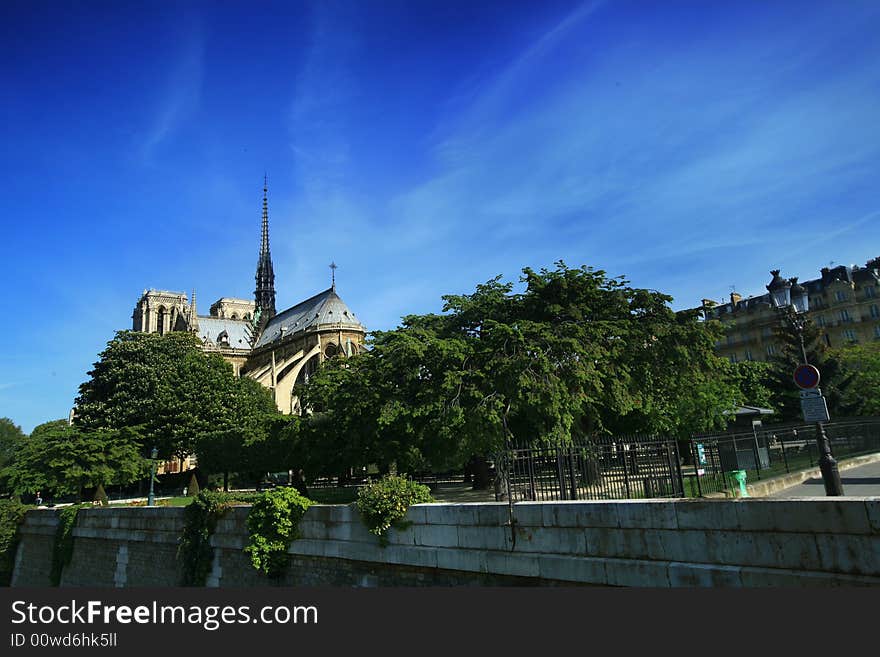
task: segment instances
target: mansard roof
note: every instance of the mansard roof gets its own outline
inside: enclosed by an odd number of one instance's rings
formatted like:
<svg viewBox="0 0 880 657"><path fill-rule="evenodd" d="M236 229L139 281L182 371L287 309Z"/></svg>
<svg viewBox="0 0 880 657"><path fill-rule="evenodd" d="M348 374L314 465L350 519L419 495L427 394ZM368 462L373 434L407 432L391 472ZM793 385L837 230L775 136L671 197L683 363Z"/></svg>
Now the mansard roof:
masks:
<svg viewBox="0 0 880 657"><path fill-rule="evenodd" d="M228 339L229 348L248 350L251 348L250 341L251 329L250 322L246 320L238 320L199 316L198 321L198 337L204 343L217 346L220 335L225 332Z"/></svg>
<svg viewBox="0 0 880 657"><path fill-rule="evenodd" d="M325 326L330 326L365 332L365 328L336 292L335 287L332 287L274 316L267 324L255 346L256 349L277 341L284 337L308 330L312 330Z"/></svg>

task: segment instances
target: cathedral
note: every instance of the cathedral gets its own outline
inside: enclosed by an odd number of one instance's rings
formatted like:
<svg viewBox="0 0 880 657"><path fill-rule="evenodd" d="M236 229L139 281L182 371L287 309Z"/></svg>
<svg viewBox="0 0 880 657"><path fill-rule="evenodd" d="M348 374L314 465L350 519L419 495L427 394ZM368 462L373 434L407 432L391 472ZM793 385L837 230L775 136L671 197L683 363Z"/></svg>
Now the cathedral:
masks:
<svg viewBox="0 0 880 657"><path fill-rule="evenodd" d="M283 413L297 413L300 409L293 391L296 384L305 382L322 361L335 356L350 356L364 349L366 329L337 293L335 282L335 264L331 264L333 274L331 287L281 312L276 312L275 278L269 245L267 185L264 180L260 248L255 277L254 300L224 297L211 304L208 315L198 315L195 291L190 302L185 293L153 289L145 290L136 305L132 317L134 331L163 334L170 331L190 331L198 336L205 351L219 354L231 364L236 375L251 377L272 391L277 407Z"/></svg>

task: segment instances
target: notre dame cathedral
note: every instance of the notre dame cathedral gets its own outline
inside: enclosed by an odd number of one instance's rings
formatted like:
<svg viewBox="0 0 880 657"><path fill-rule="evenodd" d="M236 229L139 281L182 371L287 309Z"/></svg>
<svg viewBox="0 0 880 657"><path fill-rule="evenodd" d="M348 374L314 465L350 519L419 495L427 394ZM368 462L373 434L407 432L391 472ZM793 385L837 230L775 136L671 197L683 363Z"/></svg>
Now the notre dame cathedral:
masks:
<svg viewBox="0 0 880 657"><path fill-rule="evenodd" d="M336 356L350 356L364 348L366 329L338 295L335 284L335 270L331 287L281 312L276 312L274 274L269 245L267 186L264 181L260 248L255 278L254 300L224 297L211 304L209 315L198 315L195 291L190 302L185 293L151 289L144 291L133 312L133 330L161 334L171 331L191 331L199 337L206 352L218 353L231 364L236 375L251 377L271 390L279 410L287 414L300 411L293 389L295 385L306 381L324 359Z"/></svg>

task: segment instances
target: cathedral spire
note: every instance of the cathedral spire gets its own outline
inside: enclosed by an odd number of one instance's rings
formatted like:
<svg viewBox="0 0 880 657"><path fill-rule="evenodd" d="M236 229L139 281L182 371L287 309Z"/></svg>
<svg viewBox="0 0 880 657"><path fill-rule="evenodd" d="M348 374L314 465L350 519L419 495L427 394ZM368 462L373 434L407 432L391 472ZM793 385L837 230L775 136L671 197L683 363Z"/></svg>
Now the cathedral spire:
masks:
<svg viewBox="0 0 880 657"><path fill-rule="evenodd" d="M274 274L269 245L268 211L267 192L267 176L264 175L261 236L261 242L255 279L256 283L255 296L256 307L260 312L261 318L270 319L276 314L275 299Z"/></svg>

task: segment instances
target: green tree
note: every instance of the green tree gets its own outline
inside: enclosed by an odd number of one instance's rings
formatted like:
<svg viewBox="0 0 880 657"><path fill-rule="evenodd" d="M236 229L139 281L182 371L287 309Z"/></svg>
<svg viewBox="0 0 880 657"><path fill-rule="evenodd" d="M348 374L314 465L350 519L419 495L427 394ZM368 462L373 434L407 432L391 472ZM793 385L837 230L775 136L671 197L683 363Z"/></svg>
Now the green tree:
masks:
<svg viewBox="0 0 880 657"><path fill-rule="evenodd" d="M74 426L69 426L66 420L58 420L37 426L28 438L23 441L15 452L11 463L4 471L12 489L19 494L40 490L57 495L76 494L81 500L84 488L101 485L130 483L146 474L146 463L139 451L137 436L131 429L86 431Z"/></svg>
<svg viewBox="0 0 880 657"><path fill-rule="evenodd" d="M254 380L246 377L232 381L225 402L229 413L212 430L198 434L193 444L197 456L200 469L207 473L224 474L224 490L228 490L230 472L264 472L268 469L283 467L285 460L281 454L264 454L271 441L272 430L279 414L269 391Z"/></svg>
<svg viewBox="0 0 880 657"><path fill-rule="evenodd" d="M769 361L766 386L771 392L771 404L778 414L775 419L783 421L802 421L799 389L793 379L795 369L804 361L800 339L795 331L781 322L774 333L779 347ZM853 375L843 369L840 359L826 346L820 327L806 318L803 331L803 344L809 364L816 366L820 373L820 387L827 401L831 418L852 415L857 411L858 401L848 394Z"/></svg>
<svg viewBox="0 0 880 657"><path fill-rule="evenodd" d="M2 473L4 468L8 466L17 447L24 441L26 437L19 426L14 424L12 420L8 418L0 418L0 492L5 492L8 488Z"/></svg>
<svg viewBox="0 0 880 657"><path fill-rule="evenodd" d="M880 342L876 342L850 345L832 351L832 357L840 363L843 377L850 381L845 392L847 405L853 415L880 416Z"/></svg>
<svg viewBox="0 0 880 657"><path fill-rule="evenodd" d="M669 306L671 298L658 292L629 287L623 279L608 278L604 272L587 267L572 269L559 262L554 270L523 270L524 292L518 293L499 277L477 287L473 294L444 296L443 315L406 316L398 330L371 333L371 349L362 355L327 362L298 393L313 413L308 418L299 443L304 452L324 458L323 467L396 463L401 471L455 467L511 443L524 444L611 432L682 433L724 426L726 410L731 410L742 394L713 349L721 330L715 324L698 321L695 313L674 313Z"/></svg>
<svg viewBox="0 0 880 657"><path fill-rule="evenodd" d="M201 349L197 337L190 333L174 332L164 335L122 331L110 342L89 374L90 379L81 386L76 402L75 423L86 430L136 428L142 437L145 454L155 445L159 450L160 458L184 457L193 452L196 437L202 434L227 428L234 422L234 399L237 380L230 365L217 354L205 354Z"/></svg>

